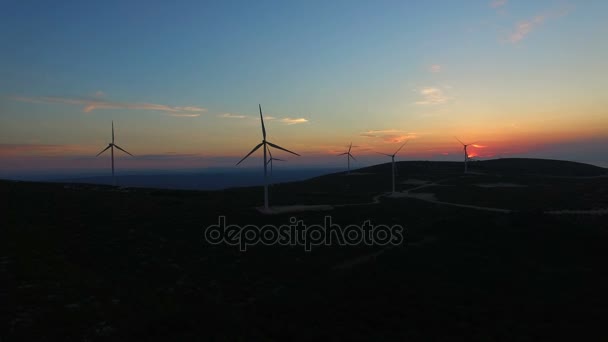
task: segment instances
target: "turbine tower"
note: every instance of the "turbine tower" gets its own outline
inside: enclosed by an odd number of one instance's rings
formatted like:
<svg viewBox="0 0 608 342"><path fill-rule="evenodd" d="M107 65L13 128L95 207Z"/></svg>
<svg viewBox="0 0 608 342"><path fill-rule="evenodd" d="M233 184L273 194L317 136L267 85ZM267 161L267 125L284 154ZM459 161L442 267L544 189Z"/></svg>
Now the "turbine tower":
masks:
<svg viewBox="0 0 608 342"><path fill-rule="evenodd" d="M133 157L133 155L120 147L114 143L115 139L113 121L112 122L112 140L105 149L98 153L96 156L97 157L103 153L107 150L110 149L111 153L111 160L112 176L114 185L116 185L115 171L114 160L114 148L116 148Z"/></svg>
<svg viewBox="0 0 608 342"><path fill-rule="evenodd" d="M263 163L264 169L264 207L267 211L269 209L268 198L268 188L267 171L267 167L269 162L267 158L267 152L269 152L269 146L274 148L288 152L297 156L301 156L300 155L270 142L266 140L266 132L264 124L262 111L261 109L261 105L259 105L260 119L261 120L262 136L263 137L262 142L257 145L244 157L236 164L237 166L262 146L264 149L264 159Z"/></svg>
<svg viewBox="0 0 608 342"><path fill-rule="evenodd" d="M349 146L348 151L344 152L345 153L338 154L338 156L345 155L347 155L347 174L350 174L350 160L351 158L356 161L356 160L352 154L351 153L352 145L352 141Z"/></svg>
<svg viewBox="0 0 608 342"><path fill-rule="evenodd" d="M467 149L468 146L476 144L476 142L467 144L463 143L460 139L456 138L463 146L464 156L464 173L466 174L468 171L467 165L469 159Z"/></svg>
<svg viewBox="0 0 608 342"><path fill-rule="evenodd" d="M404 147L407 142L407 141L401 145L392 155L390 154L389 154L378 152L377 153L387 156L391 157L392 163L392 193L395 193L395 157L400 150Z"/></svg>

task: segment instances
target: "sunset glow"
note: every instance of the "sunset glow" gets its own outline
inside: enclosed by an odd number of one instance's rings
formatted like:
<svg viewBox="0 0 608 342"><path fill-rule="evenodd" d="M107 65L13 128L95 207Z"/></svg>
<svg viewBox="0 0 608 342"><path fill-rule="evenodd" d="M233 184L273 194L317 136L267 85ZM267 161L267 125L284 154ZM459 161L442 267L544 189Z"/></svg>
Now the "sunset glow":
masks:
<svg viewBox="0 0 608 342"><path fill-rule="evenodd" d="M93 158L111 140L110 121L115 121L117 143L126 146L137 158L118 157L123 168L139 169L150 168L164 169L233 166L261 136L257 106L262 104L271 141L302 153L302 158L290 158L289 167L307 165L332 165L342 162L335 157L352 141L358 166L387 162L374 152L391 151L407 140L399 160L462 160L462 147L454 137L473 143L467 152L471 158L538 157L573 160L598 164L607 163L605 148L608 142L608 99L605 95L608 53L606 17L608 2L596 1L575 4L558 1L456 1L383 3L323 2L265 2L259 6L193 2L140 5L114 2L70 4L70 10L50 10L51 3L33 7L15 1L4 7L0 22L3 51L0 63L0 158L2 170L90 169L107 167L107 157ZM255 157L243 166L254 165Z"/></svg>

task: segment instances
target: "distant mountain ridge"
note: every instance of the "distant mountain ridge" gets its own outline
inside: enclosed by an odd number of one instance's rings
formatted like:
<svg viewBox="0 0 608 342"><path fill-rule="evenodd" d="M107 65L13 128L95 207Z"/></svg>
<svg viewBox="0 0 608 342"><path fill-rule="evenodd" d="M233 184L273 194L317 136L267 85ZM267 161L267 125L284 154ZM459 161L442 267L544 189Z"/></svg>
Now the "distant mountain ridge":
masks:
<svg viewBox="0 0 608 342"><path fill-rule="evenodd" d="M531 158L503 158L479 161L469 161L470 172L490 172L500 174L511 174L518 173L528 175L534 175L558 177L588 177L608 175L608 169L584 163L560 160ZM415 170L416 172L441 165L441 168L448 170L455 170L463 168L463 162L445 161L398 161L396 164L398 170ZM356 171L363 172L376 172L384 165L388 165L391 163L385 163L359 169Z"/></svg>
<svg viewBox="0 0 608 342"><path fill-rule="evenodd" d="M179 173L145 174L130 174L117 176L117 184L124 187L134 187L191 190L220 190L228 188L254 186L262 185L264 181L262 169L258 170L245 170L238 172ZM299 181L337 171L336 169L320 169L284 170L275 171L269 179L273 183L279 183ZM69 178L52 180L52 182L65 183L79 183L112 185L113 181L111 176L95 176L91 177L85 177Z"/></svg>
<svg viewBox="0 0 608 342"><path fill-rule="evenodd" d="M218 190L242 187L261 186L264 182L262 169L246 169L244 170L216 170L204 172L166 172L134 174L133 172L117 176L118 185L124 187L153 188L183 190ZM503 158L498 159L470 162L470 171L509 175L519 174L524 175L536 175L550 177L594 177L608 175L608 169L584 163L559 160L528 158ZM305 168L300 170L292 169L276 170L270 178L270 183L282 183L297 182L315 178L331 177L342 174L345 170L337 168ZM451 172L460 172L463 166L462 162L446 161L397 161L396 165L397 173L423 173L427 170ZM113 185L112 176L81 176L79 177L56 177L52 179L35 179L35 181L42 181L58 183ZM353 174L390 172L390 163L383 163L352 170Z"/></svg>

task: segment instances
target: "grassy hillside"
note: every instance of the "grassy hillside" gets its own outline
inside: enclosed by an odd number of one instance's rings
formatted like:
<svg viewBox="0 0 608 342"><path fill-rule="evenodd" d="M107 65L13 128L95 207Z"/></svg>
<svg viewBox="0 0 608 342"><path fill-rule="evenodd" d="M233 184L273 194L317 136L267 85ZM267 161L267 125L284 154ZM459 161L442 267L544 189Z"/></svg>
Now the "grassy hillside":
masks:
<svg viewBox="0 0 608 342"><path fill-rule="evenodd" d="M252 187L213 192L115 188L103 186L0 181L1 226L0 233L0 334L1 341L26 340L248 340L439 340L494 341L572 339L607 340L608 289L608 235L606 215L552 215L544 212L553 209L587 209L607 207L607 178L588 178L606 171L582 164L542 161L523 173L519 159L510 167L502 160L474 165L475 174L462 176L462 163L399 162L398 190L433 193L439 201L518 209L508 214L445 205L407 197L372 199L390 188L390 163L361 169L348 176L341 173L271 187L271 204L331 204L332 210L269 215L260 214L255 208L261 204L262 188ZM342 226L370 220L375 224L402 225L407 229L405 243L390 249L379 246L318 246L307 252L300 246L254 246L242 253L234 246L208 244L203 238L203 229L225 215L230 224L287 224L293 215L307 224L322 224L326 214ZM561 166L568 165L567 178L542 176L541 170L562 176ZM516 184L521 186L483 187L478 184Z"/></svg>

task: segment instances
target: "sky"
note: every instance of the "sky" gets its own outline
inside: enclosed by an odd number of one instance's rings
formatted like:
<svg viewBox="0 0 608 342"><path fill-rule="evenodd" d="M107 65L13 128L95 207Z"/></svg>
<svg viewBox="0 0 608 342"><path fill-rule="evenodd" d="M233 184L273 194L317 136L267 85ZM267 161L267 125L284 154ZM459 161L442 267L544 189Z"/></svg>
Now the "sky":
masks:
<svg viewBox="0 0 608 342"><path fill-rule="evenodd" d="M538 157L589 162L608 167L608 98L605 94L608 83L608 2L603 0L571 1L538 0L404 1L62 1L3 0L0 21L0 169L12 171L101 168L109 167L109 155L94 157L111 141L111 121L116 129L116 143L136 156L117 154L117 167L169 169L232 166L261 140L258 104L263 106L269 141L302 154L300 158L276 151L294 167L346 164L339 156L351 142L358 166L390 161L375 152L391 153L408 141L398 158L402 160L463 160L462 146L455 138L475 145L468 150L472 158ZM242 167L259 167L261 150Z"/></svg>

